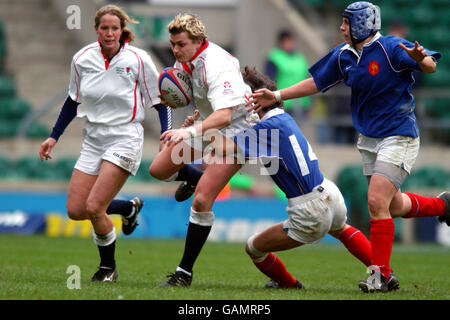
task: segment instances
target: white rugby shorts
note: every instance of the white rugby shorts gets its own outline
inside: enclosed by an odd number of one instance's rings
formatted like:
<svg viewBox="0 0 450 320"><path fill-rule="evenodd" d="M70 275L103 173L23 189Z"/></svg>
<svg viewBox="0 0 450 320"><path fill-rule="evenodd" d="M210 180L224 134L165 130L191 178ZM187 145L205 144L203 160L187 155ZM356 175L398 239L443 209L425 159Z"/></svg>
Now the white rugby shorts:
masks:
<svg viewBox="0 0 450 320"><path fill-rule="evenodd" d="M131 175L135 175L139 167L141 161L144 135L144 130L142 124L138 122L133 122L121 125L111 126L86 122L83 131L83 141L79 157L75 166L75 168L87 174L94 175L98 175L102 161L106 160L131 173Z"/></svg>
<svg viewBox="0 0 450 320"><path fill-rule="evenodd" d="M284 221L283 228L287 230L289 237L304 244L308 244L318 242L330 231L340 230L345 225L347 217L347 209L345 205L344 199L338 187L331 180L325 179L322 184L314 188L312 192L298 197L288 199L288 205L286 209L289 215L288 219Z"/></svg>
<svg viewBox="0 0 450 320"><path fill-rule="evenodd" d="M373 174L375 163L379 161L389 163L405 170L409 175L418 155L420 144L420 137L415 138L407 136L393 136L385 138L372 138L364 136L360 133L357 144L357 147L362 157L363 165L363 171L364 175L369 176Z"/></svg>

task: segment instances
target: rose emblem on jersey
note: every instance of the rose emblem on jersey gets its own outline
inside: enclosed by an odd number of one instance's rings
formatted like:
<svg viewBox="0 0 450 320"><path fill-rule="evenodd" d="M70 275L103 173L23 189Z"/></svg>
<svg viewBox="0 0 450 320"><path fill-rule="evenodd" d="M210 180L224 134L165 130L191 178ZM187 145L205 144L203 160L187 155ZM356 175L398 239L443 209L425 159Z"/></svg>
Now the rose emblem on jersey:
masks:
<svg viewBox="0 0 450 320"><path fill-rule="evenodd" d="M234 93L233 92L233 91L231 87L231 83L229 81L225 81L223 85L224 88L223 93L225 95Z"/></svg>
<svg viewBox="0 0 450 320"><path fill-rule="evenodd" d="M379 64L378 62L374 60L369 63L368 70L371 75L374 76L379 72Z"/></svg>

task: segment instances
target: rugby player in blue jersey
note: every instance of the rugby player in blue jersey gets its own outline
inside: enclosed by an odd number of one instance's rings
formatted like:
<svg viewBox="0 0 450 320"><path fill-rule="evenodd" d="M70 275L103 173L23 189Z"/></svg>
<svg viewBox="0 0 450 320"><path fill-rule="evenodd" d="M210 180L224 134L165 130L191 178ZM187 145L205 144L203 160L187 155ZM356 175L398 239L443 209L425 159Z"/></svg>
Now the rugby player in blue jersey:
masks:
<svg viewBox="0 0 450 320"><path fill-rule="evenodd" d="M361 280L358 287L365 292L381 291L386 293L390 270L389 264L395 232L393 218L398 217L408 218L430 216L437 216L440 222L450 225L450 192L444 192L436 197L426 197L411 193L401 193L400 187L404 180L410 173L418 154L420 141L419 132L414 113L414 99L411 93L411 88L414 83L413 70L433 74L436 70L436 63L441 57L440 53L428 50L419 45L394 36L383 36L379 33L381 21L379 8L368 2L356 2L349 5L342 14L343 19L340 29L346 41L333 49L310 68L311 77L283 90L273 91L262 89L254 93L250 110L258 111L279 101L311 95L320 92L324 92L342 81L351 88L351 111L354 126L360 133L357 145L363 160L363 173L369 179L368 204L370 215L370 237L372 249L372 275L366 280Z"/></svg>
<svg viewBox="0 0 450 320"><path fill-rule="evenodd" d="M328 233L341 241L352 254L368 267L371 263L371 245L367 238L357 229L350 225L346 224L347 209L342 195L337 186L331 181L325 178L320 170L317 158L312 148L293 118L289 114L285 113L280 102L276 102L270 106L261 108L258 114L262 121L251 128L240 133L234 137L235 146L238 156L248 159L256 158L261 160L273 180L281 190L285 193L288 200L287 212L289 216L287 220L274 225L261 232L254 235L249 238L246 245L246 251L257 268L271 279L265 286L269 288L303 288L302 284L288 272L281 260L271 252L291 249L306 244L317 243ZM276 89L276 85L267 77L255 70L246 67L243 73L244 81L251 86L253 91L261 88ZM399 283L391 271L388 280L388 290L394 290L399 288Z"/></svg>
<svg viewBox="0 0 450 320"><path fill-rule="evenodd" d="M216 157L224 157L219 165L209 165L195 189L195 196L207 209L211 209L214 199L228 181L242 166L247 160L258 159L262 162L273 180L287 196L289 218L285 221L277 224L260 233L250 237L246 246L246 251L258 269L271 279L265 287L272 288L303 288L302 284L287 271L283 263L271 252L284 250L319 241L328 233L340 240L348 250L352 254L368 267L371 263L371 245L367 238L357 229L345 223L347 210L342 195L334 183L324 178L319 168L318 160L308 142L292 117L283 111L282 104L277 102L272 105L261 109L258 113L262 121L258 124L217 145L213 145ZM276 90L276 83L254 69L246 67L243 73L244 80L254 91L261 88ZM398 289L399 285L394 275L390 273L388 284L388 290ZM221 137L217 136L219 142Z"/></svg>

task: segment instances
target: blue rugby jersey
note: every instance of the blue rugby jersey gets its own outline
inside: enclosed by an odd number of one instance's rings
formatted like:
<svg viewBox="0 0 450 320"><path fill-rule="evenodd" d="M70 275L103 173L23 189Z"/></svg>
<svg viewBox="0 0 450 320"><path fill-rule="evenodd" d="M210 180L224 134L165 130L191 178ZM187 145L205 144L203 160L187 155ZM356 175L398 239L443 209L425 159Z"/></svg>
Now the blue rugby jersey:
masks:
<svg viewBox="0 0 450 320"><path fill-rule="evenodd" d="M413 70L421 71L420 66L397 44L402 43L408 48L413 48L415 44L394 36L382 36L378 32L371 42L364 46L360 58L353 46L343 43L332 50L309 69L317 87L320 91L325 92L330 88L342 81L351 88L351 109L353 124L358 131L367 137L380 138L397 135L417 137L419 133L414 112L415 105L411 90L414 81ZM437 61L442 57L440 53L426 49L427 54L433 56Z"/></svg>
<svg viewBox="0 0 450 320"><path fill-rule="evenodd" d="M318 162L317 158L307 140L294 120L291 116L280 109L272 109L262 118L261 122L235 136L234 140L247 159L256 158L262 158L271 177L281 190L286 194L287 198L293 198L311 192L313 188L322 183L324 178L319 168ZM273 171L274 168L279 170Z"/></svg>

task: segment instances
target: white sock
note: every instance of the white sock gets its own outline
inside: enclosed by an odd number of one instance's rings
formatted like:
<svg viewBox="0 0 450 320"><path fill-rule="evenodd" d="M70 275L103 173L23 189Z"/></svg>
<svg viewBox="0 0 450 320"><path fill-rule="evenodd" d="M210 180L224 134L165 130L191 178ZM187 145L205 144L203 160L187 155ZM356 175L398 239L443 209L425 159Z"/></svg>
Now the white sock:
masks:
<svg viewBox="0 0 450 320"><path fill-rule="evenodd" d="M112 232L111 230L108 234L102 235L97 235L94 230L93 233L93 240L96 245L101 246L107 246L109 245L116 240L116 236L115 229L113 226Z"/></svg>

